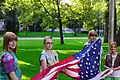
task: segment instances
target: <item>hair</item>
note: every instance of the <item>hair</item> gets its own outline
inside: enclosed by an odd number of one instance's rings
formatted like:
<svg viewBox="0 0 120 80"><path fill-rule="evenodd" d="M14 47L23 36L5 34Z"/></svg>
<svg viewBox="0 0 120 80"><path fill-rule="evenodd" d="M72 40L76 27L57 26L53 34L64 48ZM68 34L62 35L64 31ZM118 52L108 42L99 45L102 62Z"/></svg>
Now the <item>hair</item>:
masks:
<svg viewBox="0 0 120 80"><path fill-rule="evenodd" d="M116 49L118 47L117 43L115 41L111 41L109 44L111 48L112 45L115 45Z"/></svg>
<svg viewBox="0 0 120 80"><path fill-rule="evenodd" d="M98 33L94 30L90 30L88 34L88 40L92 34L98 35L96 34Z"/></svg>
<svg viewBox="0 0 120 80"><path fill-rule="evenodd" d="M45 45L46 39L52 39L52 37L51 36L47 36L44 38L44 42L43 42Z"/></svg>
<svg viewBox="0 0 120 80"><path fill-rule="evenodd" d="M12 32L7 32L4 34L3 41L3 51L8 51L8 46L10 41L14 40L18 42L18 39L16 35ZM17 47L16 45L16 48L12 51L15 53L16 53Z"/></svg>

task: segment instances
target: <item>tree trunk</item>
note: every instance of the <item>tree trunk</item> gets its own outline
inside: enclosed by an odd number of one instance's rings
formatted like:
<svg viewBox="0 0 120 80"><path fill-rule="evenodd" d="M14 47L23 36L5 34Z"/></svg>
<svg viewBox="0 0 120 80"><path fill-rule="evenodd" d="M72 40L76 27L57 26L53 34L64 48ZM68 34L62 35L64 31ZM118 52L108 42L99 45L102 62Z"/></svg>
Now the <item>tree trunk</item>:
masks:
<svg viewBox="0 0 120 80"><path fill-rule="evenodd" d="M64 44L63 36L62 27L62 22L61 18L60 13L59 1L57 0L56 1L56 2L58 10L58 20L60 33L60 44Z"/></svg>
<svg viewBox="0 0 120 80"><path fill-rule="evenodd" d="M108 38L109 42L112 41L114 41L114 11L115 7L114 9L115 5L115 0L110 0L109 5L109 13L110 11L109 20L109 27Z"/></svg>
<svg viewBox="0 0 120 80"><path fill-rule="evenodd" d="M116 35L117 37L116 33L117 29L117 25L116 12L116 2L115 4L114 7L115 5L114 10L114 41L116 41Z"/></svg>
<svg viewBox="0 0 120 80"><path fill-rule="evenodd" d="M108 26L109 22L109 11L108 13L109 7L109 3L108 5L109 1L110 0L106 0L107 5L108 9L107 11L106 9L105 17L106 25L105 23L104 30L104 43L108 43L108 28L109 24Z"/></svg>
<svg viewBox="0 0 120 80"><path fill-rule="evenodd" d="M118 33L116 37L116 41L119 46L120 46L120 29L119 27Z"/></svg>

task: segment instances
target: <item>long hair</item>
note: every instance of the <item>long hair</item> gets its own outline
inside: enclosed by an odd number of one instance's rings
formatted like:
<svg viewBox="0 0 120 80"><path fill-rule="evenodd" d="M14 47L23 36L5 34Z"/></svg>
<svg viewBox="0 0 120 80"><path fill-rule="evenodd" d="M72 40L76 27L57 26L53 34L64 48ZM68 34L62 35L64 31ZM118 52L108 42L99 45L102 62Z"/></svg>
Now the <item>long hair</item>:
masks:
<svg viewBox="0 0 120 80"><path fill-rule="evenodd" d="M18 41L18 39L16 35L12 32L7 32L4 34L3 41L3 51L8 51L8 46L10 41L14 40L17 41L17 43L16 47L13 51L15 54L17 50Z"/></svg>

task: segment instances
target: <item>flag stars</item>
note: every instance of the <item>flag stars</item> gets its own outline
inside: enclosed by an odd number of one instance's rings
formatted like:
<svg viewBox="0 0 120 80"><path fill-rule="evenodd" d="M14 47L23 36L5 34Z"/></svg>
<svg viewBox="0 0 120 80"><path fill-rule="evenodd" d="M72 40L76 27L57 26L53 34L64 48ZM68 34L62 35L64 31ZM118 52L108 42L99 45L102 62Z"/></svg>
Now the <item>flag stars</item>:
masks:
<svg viewBox="0 0 120 80"><path fill-rule="evenodd" d="M95 54L95 52L92 53Z"/></svg>
<svg viewBox="0 0 120 80"><path fill-rule="evenodd" d="M96 64L96 61L93 62Z"/></svg>
<svg viewBox="0 0 120 80"><path fill-rule="evenodd" d="M87 65L88 65L87 61L86 64Z"/></svg>
<svg viewBox="0 0 120 80"><path fill-rule="evenodd" d="M87 61L89 61L89 58L87 58Z"/></svg>
<svg viewBox="0 0 120 80"><path fill-rule="evenodd" d="M89 62L88 65L91 65Z"/></svg>
<svg viewBox="0 0 120 80"><path fill-rule="evenodd" d="M98 59L98 57L95 58Z"/></svg>
<svg viewBox="0 0 120 80"><path fill-rule="evenodd" d="M96 50L96 48L93 49Z"/></svg>
<svg viewBox="0 0 120 80"><path fill-rule="evenodd" d="M90 70L91 73L94 71Z"/></svg>
<svg viewBox="0 0 120 80"><path fill-rule="evenodd" d="M85 57L85 54L83 54L82 57Z"/></svg>
<svg viewBox="0 0 120 80"><path fill-rule="evenodd" d="M93 76L94 76L100 72L99 69L100 62L99 64L100 58L100 54L99 56L100 52L101 44L100 46L101 42L98 44L98 42L94 44L91 44L91 46L88 46L85 52L81 54L80 55L80 59L81 63L79 64L78 64L81 69L81 71L79 73L81 79L89 79ZM76 58L77 60L79 56L76 56Z"/></svg>
<svg viewBox="0 0 120 80"><path fill-rule="evenodd" d="M85 76L88 77L88 75Z"/></svg>
<svg viewBox="0 0 120 80"><path fill-rule="evenodd" d="M86 73L88 74L87 70Z"/></svg>
<svg viewBox="0 0 120 80"><path fill-rule="evenodd" d="M80 73L83 74L83 72Z"/></svg>
<svg viewBox="0 0 120 80"><path fill-rule="evenodd" d="M81 78L84 78L82 75Z"/></svg>
<svg viewBox="0 0 120 80"><path fill-rule="evenodd" d="M94 48L94 46L91 47Z"/></svg>
<svg viewBox="0 0 120 80"><path fill-rule="evenodd" d="M95 68L95 66L92 66L92 68Z"/></svg>
<svg viewBox="0 0 120 80"><path fill-rule="evenodd" d="M80 64L80 67L82 67L82 64Z"/></svg>
<svg viewBox="0 0 120 80"><path fill-rule="evenodd" d="M77 59L80 59L80 57L77 57Z"/></svg>
<svg viewBox="0 0 120 80"><path fill-rule="evenodd" d="M99 62L97 65L99 66Z"/></svg>
<svg viewBox="0 0 120 80"><path fill-rule="evenodd" d="M97 46L97 44L94 45Z"/></svg>
<svg viewBox="0 0 120 80"><path fill-rule="evenodd" d="M89 73L92 75L93 75L93 73Z"/></svg>
<svg viewBox="0 0 120 80"><path fill-rule="evenodd" d="M89 69L89 67L86 68Z"/></svg>

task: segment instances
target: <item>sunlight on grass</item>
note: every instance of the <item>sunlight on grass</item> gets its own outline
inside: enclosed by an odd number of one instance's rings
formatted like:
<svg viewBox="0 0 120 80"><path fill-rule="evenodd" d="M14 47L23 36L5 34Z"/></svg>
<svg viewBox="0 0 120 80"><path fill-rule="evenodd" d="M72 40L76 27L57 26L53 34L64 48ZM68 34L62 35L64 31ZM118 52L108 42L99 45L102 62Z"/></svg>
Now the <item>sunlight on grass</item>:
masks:
<svg viewBox="0 0 120 80"><path fill-rule="evenodd" d="M27 77L23 75L22 75L22 80L29 80L31 79Z"/></svg>
<svg viewBox="0 0 120 80"><path fill-rule="evenodd" d="M33 65L29 63L28 63L18 60L18 64L21 65L26 65L35 66Z"/></svg>
<svg viewBox="0 0 120 80"><path fill-rule="evenodd" d="M55 50L62 54L70 54L68 53L73 54L80 51L78 50Z"/></svg>

